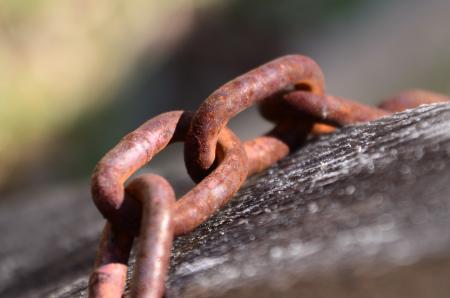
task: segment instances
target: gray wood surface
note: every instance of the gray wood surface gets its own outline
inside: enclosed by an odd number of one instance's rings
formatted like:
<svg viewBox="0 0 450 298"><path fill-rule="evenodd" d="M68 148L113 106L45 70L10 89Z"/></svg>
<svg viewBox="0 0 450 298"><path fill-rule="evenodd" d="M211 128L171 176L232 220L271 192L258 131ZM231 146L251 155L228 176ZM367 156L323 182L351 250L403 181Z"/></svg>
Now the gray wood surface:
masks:
<svg viewBox="0 0 450 298"><path fill-rule="evenodd" d="M227 206L193 233L176 240L167 287L167 297L450 297L450 236L448 232L450 225L450 105L433 105L418 108L370 123L344 128L331 135L314 140L270 169L251 179ZM3 237L0 249L0 297L84 297L88 272L91 266L102 221L90 202L86 183L46 192L36 192L33 199L11 198L0 205L0 227Z"/></svg>

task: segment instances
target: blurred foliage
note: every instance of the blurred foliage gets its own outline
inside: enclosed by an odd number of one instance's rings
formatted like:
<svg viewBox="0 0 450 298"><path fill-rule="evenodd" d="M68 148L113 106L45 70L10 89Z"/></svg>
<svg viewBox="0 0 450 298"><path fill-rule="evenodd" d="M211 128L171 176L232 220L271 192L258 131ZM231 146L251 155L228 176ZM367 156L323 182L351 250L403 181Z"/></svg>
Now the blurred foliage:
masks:
<svg viewBox="0 0 450 298"><path fill-rule="evenodd" d="M101 104L101 100L111 98L105 93L113 93L115 85L126 76L133 61L144 50L152 50L154 60L162 55L167 47L182 35L191 20L192 6L191 1L181 0L174 1L144 0L131 1L111 0L88 1L83 0L58 1L54 0L30 1L26 0L3 0L0 5L0 186L6 176L10 176L11 166L18 162L31 159L39 152L45 150L46 141L71 126L80 114Z"/></svg>

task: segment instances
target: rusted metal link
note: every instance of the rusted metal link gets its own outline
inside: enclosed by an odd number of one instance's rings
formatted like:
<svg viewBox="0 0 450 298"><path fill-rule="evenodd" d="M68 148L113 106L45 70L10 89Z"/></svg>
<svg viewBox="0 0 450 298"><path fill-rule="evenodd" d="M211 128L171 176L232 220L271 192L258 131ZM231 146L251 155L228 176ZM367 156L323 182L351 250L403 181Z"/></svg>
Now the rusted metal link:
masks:
<svg viewBox="0 0 450 298"><path fill-rule="evenodd" d="M308 114L318 118L324 122L333 125L338 126L363 122L370 121L389 115L391 113L378 108L369 106L340 97L328 95L320 96L305 92L298 91L296 92L290 92L284 96L285 101L292 106Z"/></svg>
<svg viewBox="0 0 450 298"><path fill-rule="evenodd" d="M95 203L102 214L118 229L123 229L137 235L141 214L140 203L124 191L124 182L138 169L150 161L154 155L166 147L169 143L183 140L187 132L192 117L191 113L177 111L163 114L148 121L140 127L122 139L119 144L106 154L97 165L92 176L92 195ZM247 157L240 141L226 126L219 135L218 144L218 166L213 172L179 200L176 204L174 214L175 234L179 235L191 231L209 217L232 197L247 177Z"/></svg>
<svg viewBox="0 0 450 298"><path fill-rule="evenodd" d="M89 281L89 297L106 298L110 298L121 297L125 287L128 266L128 262L133 242L134 236L125 231L116 229L107 221L103 231L98 248L93 272L91 274Z"/></svg>
<svg viewBox="0 0 450 298"><path fill-rule="evenodd" d="M385 116L424 104L446 102L450 101L450 97L436 93L418 89L404 91L382 102L378 108L369 106L341 97L326 95L318 95L303 91L296 91L286 92L270 98L262 102L259 107L262 116L271 122L276 122L286 118L295 118L299 121L306 119L307 123L314 122L311 132L313 134L319 134L331 132L336 127L375 120Z"/></svg>
<svg viewBox="0 0 450 298"><path fill-rule="evenodd" d="M450 97L448 96L433 92L419 89L413 89L411 90L406 90L398 94L393 96L382 102L379 106L382 109L392 112L399 112L408 109L416 107L423 104L428 104L446 102L450 101Z"/></svg>
<svg viewBox="0 0 450 298"><path fill-rule="evenodd" d="M164 283L170 257L170 251L172 243L174 226L172 217L175 201L175 195L173 189L165 179L156 175L146 174L135 179L127 186L127 191L142 203L143 211L137 256L132 288L132 297L138 297L157 298L162 296L164 292ZM89 284L89 296L107 298L122 297L125 287L128 260L134 237L126 231L115 229L107 222L99 247L94 270L91 276Z"/></svg>
<svg viewBox="0 0 450 298"><path fill-rule="evenodd" d="M391 114L391 112L378 108L369 106L341 97L326 95L318 95L303 91L292 91L282 95L281 98L271 98L263 102L260 106L261 114L267 119L271 121L277 121L287 115L291 117L295 117L300 121L306 116L313 117L312 121L317 122L317 121L334 126L339 126L369 121Z"/></svg>
<svg viewBox="0 0 450 298"><path fill-rule="evenodd" d="M436 93L420 90L405 91L381 103L378 109L340 97L325 95L323 74L318 65L308 57L291 54L269 62L227 83L211 94L195 114L179 111L162 114L148 121L125 137L99 161L92 176L92 194L95 204L107 220L100 243L94 270L90 279L90 297L122 297L125 285L128 260L135 235L140 237L132 296L137 297L161 297L164 291L164 280L167 271L173 237L192 231L228 202L249 175L259 172L287 155L304 142L309 135L327 133L339 126L374 120L387 115L423 104L450 101L449 97ZM163 178L155 175L144 175L135 179L124 189L125 181L168 145L178 141L185 141L185 162L190 176L199 184L176 202L172 188ZM260 103L261 114L276 126L267 134L242 143L226 126L230 119L255 103Z"/></svg>
<svg viewBox="0 0 450 298"><path fill-rule="evenodd" d="M143 210L139 240L139 245L136 257L136 263L131 293L133 297L157 298L162 297L164 290L164 286L170 258L173 236L174 238L174 224L173 217L175 202L175 194L169 183L161 177L154 175L146 174L134 179L127 187L127 191L135 198L139 199L143 205Z"/></svg>
<svg viewBox="0 0 450 298"><path fill-rule="evenodd" d="M226 203L239 188L247 176L247 159L243 146L237 137L227 127L219 134L218 159L219 165L212 173L174 204L174 194L168 183L160 177L154 175L141 177L134 180L124 192L124 182L138 169L151 160L154 155L172 142L182 140L186 134L192 114L178 111L163 114L150 120L124 138L98 163L92 178L92 193L94 201L101 212L112 224L107 223L99 248L95 268L90 280L90 297L120 297L125 284L127 263L134 237L138 233L140 221L141 232L140 247L138 254L135 283L133 291L135 297L160 297L163 292L164 280L170 253L170 248L173 235L177 235L189 232L200 224ZM134 197L144 202L143 215L141 215L141 205Z"/></svg>
<svg viewBox="0 0 450 298"><path fill-rule="evenodd" d="M291 88L308 91L320 95L324 93L324 78L320 67L310 58L298 55L290 55L276 59L257 68L225 84L209 96L200 106L195 115L185 143L185 163L189 174L195 181L199 181L211 170L215 157L217 139L220 132L230 119L240 112L258 102L284 89Z"/></svg>
<svg viewBox="0 0 450 298"><path fill-rule="evenodd" d="M295 120L285 119L285 121L279 123L276 127L266 134L251 140L244 142L245 151L248 158L248 174L249 176L259 172L269 167L296 149L305 142L313 124L314 123L306 121L302 123Z"/></svg>
<svg viewBox="0 0 450 298"><path fill-rule="evenodd" d="M112 223L116 229L122 229L136 236L138 232L141 214L141 205L139 201L132 198L124 190L124 183L133 173L152 159L152 157L165 147L172 141L179 141L189 124L189 120L183 117L183 112L171 112L162 114L148 121L132 132L127 135L96 164L91 180L91 191L93 200L102 215Z"/></svg>

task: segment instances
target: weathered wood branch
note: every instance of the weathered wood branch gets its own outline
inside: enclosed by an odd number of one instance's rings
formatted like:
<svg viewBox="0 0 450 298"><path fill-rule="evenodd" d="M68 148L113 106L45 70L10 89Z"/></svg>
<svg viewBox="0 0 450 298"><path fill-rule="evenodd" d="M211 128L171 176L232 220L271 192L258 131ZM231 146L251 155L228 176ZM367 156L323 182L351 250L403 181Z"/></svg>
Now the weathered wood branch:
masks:
<svg viewBox="0 0 450 298"><path fill-rule="evenodd" d="M167 288L167 297L448 297L450 293L450 235L448 231L450 224L450 105L442 104L422 107L366 124L344 128L331 135L314 140L264 173L252 178L227 206L193 233L176 240ZM78 297L85 295L86 281L97 236L94 232L86 233L86 225L81 225L73 232L80 243L64 251L47 242L49 258L34 270L17 279L11 279L1 289L5 295L23 296L27 293L60 297ZM29 281L37 275L41 275L39 283ZM89 217L96 229L100 221ZM71 239L71 233L59 236ZM52 249L57 257L51 258ZM42 275L50 275L46 280Z"/></svg>

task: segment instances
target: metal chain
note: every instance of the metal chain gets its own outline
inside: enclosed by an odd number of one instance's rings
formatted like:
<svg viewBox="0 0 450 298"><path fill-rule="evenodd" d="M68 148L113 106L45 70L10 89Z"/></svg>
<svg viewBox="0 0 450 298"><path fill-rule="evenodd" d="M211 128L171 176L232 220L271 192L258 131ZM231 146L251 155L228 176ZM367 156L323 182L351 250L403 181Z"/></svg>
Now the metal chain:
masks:
<svg viewBox="0 0 450 298"><path fill-rule="evenodd" d="M376 108L346 99L325 94L324 78L320 67L309 57L297 55L288 55L269 62L227 83L213 93L204 101L195 114L181 111L168 112L149 120L125 137L98 162L92 177L92 197L98 209L107 220L99 246L94 269L89 282L89 297L122 297L125 289L128 262L134 238L140 236L131 294L134 297L161 297L164 292L164 287L170 256L173 237L191 232L227 203L239 189L248 176L264 170L300 146L311 133L316 135L331 132L340 126L374 120L387 115L423 104L450 101L448 96L421 90L406 91L386 100ZM185 142L185 163L189 174L198 184L176 202L172 186L161 176L147 174L134 178L125 188L124 183L140 168L146 164L158 153L171 143L181 141ZM231 118L256 103L260 103L260 111L263 117L275 123L275 127L268 133L249 141L241 142L226 125Z"/></svg>

